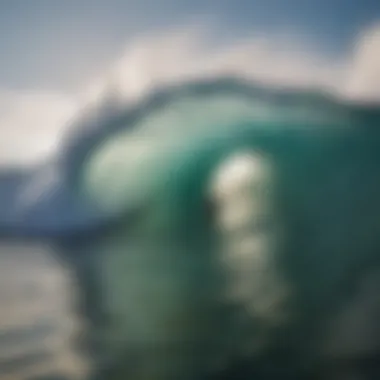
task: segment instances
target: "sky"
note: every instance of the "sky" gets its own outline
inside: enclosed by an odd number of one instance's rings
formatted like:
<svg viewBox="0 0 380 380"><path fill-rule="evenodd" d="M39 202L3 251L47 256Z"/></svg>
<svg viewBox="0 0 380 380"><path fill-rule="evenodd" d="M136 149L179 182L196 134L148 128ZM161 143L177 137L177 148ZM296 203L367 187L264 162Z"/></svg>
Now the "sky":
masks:
<svg viewBox="0 0 380 380"><path fill-rule="evenodd" d="M0 0L0 165L23 164L38 161L54 150L67 122L82 105L101 97L110 82L116 84L127 97L140 95L155 83L164 83L192 75L207 75L231 73L282 85L326 87L342 95L353 94L360 98L380 98L380 1L374 0L127 0Z"/></svg>

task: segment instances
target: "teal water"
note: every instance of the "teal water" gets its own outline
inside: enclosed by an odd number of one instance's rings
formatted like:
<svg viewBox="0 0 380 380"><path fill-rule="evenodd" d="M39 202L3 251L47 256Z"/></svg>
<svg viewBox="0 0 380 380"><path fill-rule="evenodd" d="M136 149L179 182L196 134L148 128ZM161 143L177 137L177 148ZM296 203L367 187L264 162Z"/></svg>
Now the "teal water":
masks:
<svg viewBox="0 0 380 380"><path fill-rule="evenodd" d="M103 122L104 136L74 165L77 172L74 194L90 200L113 221L120 219L109 231L50 247L25 244L1 245L0 266L1 298L0 325L0 379L30 380L31 374L66 373L68 377L82 376L88 362L71 339L85 336L88 330L101 341L102 351L121 372L137 380L190 379L197 380L214 368L225 369L237 357L263 355L267 361L292 368L304 363L313 368L320 365L320 360L347 359L378 350L380 338L375 322L362 319L355 329L351 317L353 310L360 315L370 315L379 306L376 300L358 302L379 289L376 280L361 294L361 285L371 270L379 267L380 231L378 220L380 213L380 149L378 109L344 104L319 94L286 92L281 95L254 92L247 96L246 85L216 82L198 86L190 84L167 90L170 94L155 106L140 103L139 116L130 126L129 113L117 119L121 127L112 134L112 123ZM274 166L273 212L249 219L246 225L229 230L218 228L220 210L227 205L219 204L208 191L212 176L219 165L232 155L249 149ZM81 290L75 278L75 265L89 266L97 283L97 290L87 287L87 295L107 317L102 325L93 324L94 315L75 306ZM279 301L279 309L262 306L261 301L277 295L277 279L266 282L266 278L279 273L288 298ZM238 202L255 214L255 188L242 188L228 200L245 195L251 203ZM247 239L253 244L244 257L239 256L236 240ZM63 256L74 253L71 269L58 260L57 250ZM272 251L272 235L276 237L278 225L285 237ZM373 337L364 339L359 351L354 342L354 330L361 336ZM262 265L269 270L267 275L258 272ZM287 316L277 325L277 313ZM275 290L259 286L275 283ZM137 210L137 216L131 221L128 216ZM225 262L225 254L234 260Z"/></svg>

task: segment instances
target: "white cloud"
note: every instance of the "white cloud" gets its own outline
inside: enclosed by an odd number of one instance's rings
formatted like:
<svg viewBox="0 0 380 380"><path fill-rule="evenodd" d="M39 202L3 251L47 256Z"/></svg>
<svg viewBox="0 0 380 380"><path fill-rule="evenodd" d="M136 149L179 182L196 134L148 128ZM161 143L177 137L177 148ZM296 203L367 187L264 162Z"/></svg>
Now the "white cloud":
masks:
<svg viewBox="0 0 380 380"><path fill-rule="evenodd" d="M346 91L348 96L352 96L356 99L365 101L370 100L375 100L380 101L380 24L372 26L364 31L358 40L358 43L354 45L352 56L349 62L349 76L344 90Z"/></svg>
<svg viewBox="0 0 380 380"><path fill-rule="evenodd" d="M51 152L54 148L59 139L62 129L63 124L74 110L74 101L68 97L58 93L30 92L16 92L0 90L0 164L1 166L33 163Z"/></svg>
<svg viewBox="0 0 380 380"><path fill-rule="evenodd" d="M134 40L127 47L121 59L112 66L107 76L94 83L85 94L85 100L95 100L101 98L112 87L117 88L125 99L131 100L143 95L154 86L171 83L178 80L202 76L233 75L277 86L322 88L333 93L337 96L356 101L367 100L380 101L380 24L365 29L353 43L351 54L347 57L334 58L328 57L300 38L281 35L261 35L248 38L211 49L204 29L188 28L161 33Z"/></svg>
<svg viewBox="0 0 380 380"><path fill-rule="evenodd" d="M112 85L119 89L123 96L129 99L142 95L154 86L199 76L236 75L249 79L259 80L266 83L289 86L327 87L331 85L335 86L336 80L343 75L340 63L330 62L323 57L293 41L281 38L260 36L228 44L217 49L210 49L207 43L207 38L198 30L185 29L144 38L128 45L124 56L112 67L106 80L100 81L87 93L90 98L102 97L108 86Z"/></svg>
<svg viewBox="0 0 380 380"><path fill-rule="evenodd" d="M125 101L138 98L155 86L193 77L231 74L279 86L306 87L324 88L340 96L358 100L380 100L380 25L375 25L363 31L353 46L351 56L333 60L316 51L304 41L292 37L261 35L212 48L208 42L206 28L194 27L141 36L129 43L121 57L101 79L95 81L78 96L37 92L31 93L12 93L0 89L0 163L22 163L43 158L52 150L62 131L63 124L82 103L97 102L112 86L117 88Z"/></svg>

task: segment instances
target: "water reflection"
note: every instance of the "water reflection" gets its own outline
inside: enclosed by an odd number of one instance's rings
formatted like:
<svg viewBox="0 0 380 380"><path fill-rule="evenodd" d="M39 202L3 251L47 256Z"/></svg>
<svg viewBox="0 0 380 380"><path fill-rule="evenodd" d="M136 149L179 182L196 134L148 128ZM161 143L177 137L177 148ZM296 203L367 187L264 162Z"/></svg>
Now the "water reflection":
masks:
<svg viewBox="0 0 380 380"><path fill-rule="evenodd" d="M77 296L73 279L70 272L55 256L51 248L32 244L9 244L0 244L0 374L1 380L60 379L81 379L84 373L85 361L81 358L76 349L76 344L83 328L74 312Z"/></svg>

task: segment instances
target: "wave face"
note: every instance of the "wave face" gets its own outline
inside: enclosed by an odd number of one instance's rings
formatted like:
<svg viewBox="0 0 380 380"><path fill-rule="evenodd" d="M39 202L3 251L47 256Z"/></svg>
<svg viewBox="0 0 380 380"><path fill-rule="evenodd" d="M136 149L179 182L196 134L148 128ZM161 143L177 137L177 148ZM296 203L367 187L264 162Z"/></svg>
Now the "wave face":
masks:
<svg viewBox="0 0 380 380"><path fill-rule="evenodd" d="M191 379L244 356L253 358L264 355L286 371L309 370L336 357L350 361L366 352L375 352L379 339L364 339L360 348L353 343L355 334L379 336L374 322L364 323L353 332L352 312L367 315L377 302L364 301L360 286L370 274L370 263L378 263L379 233L376 221L380 205L374 190L380 187L380 179L376 169L379 163L378 109L341 103L322 94L264 89L224 78L219 80L185 84L159 91L147 100L117 116L98 140L93 139L85 164L76 178L82 178L83 191L113 216L141 206L143 216L127 229L118 224L122 235L115 233L95 249L102 256L104 289L107 295L107 313L120 322L118 331L107 331L109 347L121 356L125 348L121 336L132 336L138 351L134 371L127 364L124 369L142 377L174 378L182 371ZM150 352L160 346L162 352L174 361L162 367L162 359ZM350 320L338 334L332 326L346 319ZM156 302L157 286L163 279L161 304ZM142 305L135 301L135 297L151 300ZM349 350L344 344L345 338L352 343ZM195 353L203 347L202 359ZM212 181L219 169L221 178ZM168 320L177 321L170 327ZM281 364L284 355L288 360Z"/></svg>
<svg viewBox="0 0 380 380"><path fill-rule="evenodd" d="M92 365L102 363L135 380L200 379L211 373L224 373L248 357L250 371L259 376L280 367L280 375L313 371L346 360L351 363L377 351L380 341L375 315L379 305L377 300L379 257L380 173L379 109L345 104L320 94L262 88L229 78L216 80L192 82L156 91L153 95L130 106L115 103L97 108L75 123L75 130L63 143L57 166L70 196L91 201L95 208L105 215L101 228L83 237L61 236L50 255L59 256L72 266L85 295L84 304L76 310L85 318L98 355ZM230 377L239 378L240 367ZM113 371L104 378L118 378ZM33 203L39 202L41 194L36 194ZM365 337L358 346L358 336ZM63 315L72 311L67 306ZM370 317L358 319L354 315Z"/></svg>

